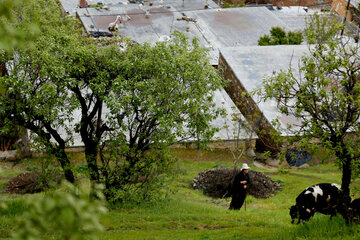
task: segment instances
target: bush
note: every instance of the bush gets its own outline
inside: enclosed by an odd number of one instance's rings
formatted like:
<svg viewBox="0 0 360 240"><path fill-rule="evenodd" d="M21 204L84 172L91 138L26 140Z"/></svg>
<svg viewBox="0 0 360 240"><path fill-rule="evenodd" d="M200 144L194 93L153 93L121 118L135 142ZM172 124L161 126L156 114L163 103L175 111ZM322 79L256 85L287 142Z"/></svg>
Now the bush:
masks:
<svg viewBox="0 0 360 240"><path fill-rule="evenodd" d="M302 40L303 40L303 36L301 32L291 32L291 31L287 33L288 44L291 45L297 45L301 44Z"/></svg>
<svg viewBox="0 0 360 240"><path fill-rule="evenodd" d="M278 27L272 27L270 31L271 36L274 44L271 45L280 45L287 44L287 40L286 33L282 28Z"/></svg>
<svg viewBox="0 0 360 240"><path fill-rule="evenodd" d="M265 34L263 37L262 35L258 41L258 45L263 46L272 45L271 42L271 38L270 36Z"/></svg>
<svg viewBox="0 0 360 240"><path fill-rule="evenodd" d="M173 164L175 160L170 156L167 150L163 149L150 150L145 153L126 148L117 148L107 144L106 151L107 152L101 151L101 158L103 165L102 171L104 176L104 182L105 187L104 194L108 202L112 204L119 203L137 203L157 201L165 195L166 195L166 182L172 174Z"/></svg>
<svg viewBox="0 0 360 240"><path fill-rule="evenodd" d="M290 30L287 34L282 28L278 27L272 27L270 31L270 36L265 34L266 35L261 36L258 41L258 45L262 46L271 45L300 45L303 39L303 36L301 32L291 32Z"/></svg>
<svg viewBox="0 0 360 240"><path fill-rule="evenodd" d="M47 239L52 238L49 236L56 236L56 239L72 240L89 239L96 239L95 233L104 230L98 219L98 214L106 211L100 201L94 201L88 198L88 194L68 183L64 183L63 188L54 192L51 196L46 196L38 201L33 201L28 205L30 206L27 212L22 216L22 220L19 228L13 236L14 239L19 240L42 239ZM97 196L101 198L101 194Z"/></svg>
<svg viewBox="0 0 360 240"><path fill-rule="evenodd" d="M233 0L228 0L230 1L226 1L221 5L223 9L224 8L230 8L243 7L247 6L245 4L245 1L239 0L241 1Z"/></svg>

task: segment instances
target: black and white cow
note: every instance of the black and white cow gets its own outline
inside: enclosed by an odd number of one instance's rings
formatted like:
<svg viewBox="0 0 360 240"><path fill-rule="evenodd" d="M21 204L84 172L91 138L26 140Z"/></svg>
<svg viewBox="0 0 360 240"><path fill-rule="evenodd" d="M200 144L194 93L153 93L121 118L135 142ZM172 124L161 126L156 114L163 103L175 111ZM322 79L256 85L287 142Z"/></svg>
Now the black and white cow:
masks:
<svg viewBox="0 0 360 240"><path fill-rule="evenodd" d="M303 191L300 194L296 199L296 204L290 208L290 215L292 219L292 223L294 223L295 219L298 218L298 223L310 220L309 219L313 216L315 212L319 212L325 214L331 215L331 219L336 213L336 209L337 205L340 195L340 185L332 183L322 183L320 184L314 185L307 188Z"/></svg>

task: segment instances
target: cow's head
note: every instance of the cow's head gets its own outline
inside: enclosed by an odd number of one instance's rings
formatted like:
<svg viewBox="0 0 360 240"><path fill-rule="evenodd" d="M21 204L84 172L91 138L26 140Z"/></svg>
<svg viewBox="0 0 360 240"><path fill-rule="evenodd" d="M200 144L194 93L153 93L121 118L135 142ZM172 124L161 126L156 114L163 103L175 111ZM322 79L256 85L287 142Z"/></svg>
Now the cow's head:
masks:
<svg viewBox="0 0 360 240"><path fill-rule="evenodd" d="M306 208L303 206L302 206L299 211L299 222L297 223L304 223L302 222L307 221L315 214L314 209Z"/></svg>
<svg viewBox="0 0 360 240"><path fill-rule="evenodd" d="M299 217L299 206L297 205L292 206L290 208L290 213L289 211L292 221L291 219L291 223L294 223L295 219Z"/></svg>

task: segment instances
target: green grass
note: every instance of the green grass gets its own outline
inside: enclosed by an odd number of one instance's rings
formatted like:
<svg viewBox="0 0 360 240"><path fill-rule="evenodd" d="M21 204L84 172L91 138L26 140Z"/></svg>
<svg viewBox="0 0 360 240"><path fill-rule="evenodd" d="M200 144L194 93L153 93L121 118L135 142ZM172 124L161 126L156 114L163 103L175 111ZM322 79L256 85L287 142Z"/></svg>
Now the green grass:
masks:
<svg viewBox="0 0 360 240"><path fill-rule="evenodd" d="M289 170L288 173L259 169L251 165L252 169L264 172L273 179L283 184L283 189L270 198L266 199L256 199L250 196L247 199L247 208L239 211L232 211L228 210L230 199L214 199L204 196L201 191L189 189L190 181L201 171L218 166L232 167L232 161L227 153L220 151L206 152L183 150L175 150L176 154L180 159L177 165L178 174L170 184L170 194L165 200L149 204L118 206L113 208L106 214L101 216L101 221L107 231L98 235L99 239L196 239L340 239L360 239L360 227L356 225L347 225L340 215L332 219L328 216L317 213L309 222L303 225L291 225L288 208L295 203L295 199L302 190L310 185L323 182L341 183L341 173L332 165L316 165L305 169ZM35 199L43 195L39 194L31 196L0 194L0 200L11 202L11 207L4 211L0 211L0 237L5 238L9 236L12 231L16 231L16 221L26 209L26 199L31 198ZM8 166L2 167L5 179L15 175L30 164L25 162L12 167ZM351 187L353 197L360 197L360 181L354 180ZM80 164L82 164L81 156L74 154ZM4 181L0 181L0 187L3 188Z"/></svg>

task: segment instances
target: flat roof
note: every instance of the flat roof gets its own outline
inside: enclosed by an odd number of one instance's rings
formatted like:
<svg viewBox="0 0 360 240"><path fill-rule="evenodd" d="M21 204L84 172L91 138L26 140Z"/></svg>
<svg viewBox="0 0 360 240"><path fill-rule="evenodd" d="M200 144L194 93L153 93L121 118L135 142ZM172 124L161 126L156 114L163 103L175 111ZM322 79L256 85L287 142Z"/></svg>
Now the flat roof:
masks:
<svg viewBox="0 0 360 240"><path fill-rule="evenodd" d="M286 70L291 66L294 70L295 75L299 67L300 58L309 52L307 45L279 45L277 46L260 46L238 47L221 48L220 52L237 78L249 93L258 88L263 88L263 79L268 76L268 77L278 73L281 69ZM274 119L279 119L281 126L283 135L289 134L286 130L289 124L295 129L300 124L299 119L297 119L293 116L287 116L279 112L276 101L274 99L263 102L259 96L253 96L253 99L257 104L260 110L271 124Z"/></svg>
<svg viewBox="0 0 360 240"><path fill-rule="evenodd" d="M273 8L272 12L283 21L287 25L288 29L288 30L295 31L301 31L305 28L306 24L306 19L307 17L312 15L317 12L321 12L317 9L314 9L303 6L290 6L288 7L282 7L282 9Z"/></svg>
<svg viewBox="0 0 360 240"><path fill-rule="evenodd" d="M265 34L269 34L271 28L277 26L284 28L286 30L291 29L279 18L266 7L237 8L221 9L205 9L189 11L179 11L172 6L164 7L160 7L156 5L151 6L140 6L137 4L128 4L127 16L130 16L130 20L119 26L119 32L121 36L127 36L139 43L148 42L153 43L171 34L175 30L186 33L190 39L197 37L200 41L201 45L210 49L210 56L212 65L217 65L218 61L218 49L222 47L249 46L257 45L258 39ZM87 8L77 9L77 14L84 26L87 32L91 34L97 33L110 34L108 29L109 23L113 22L118 15L125 17L124 12L124 6L119 7L112 7L108 10L92 8ZM146 17L145 13L148 8L150 12L150 16ZM189 21L182 20L183 15L188 17Z"/></svg>

